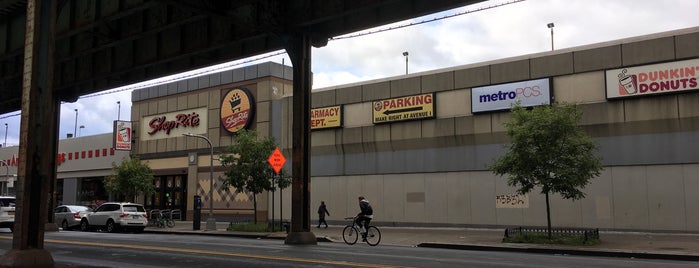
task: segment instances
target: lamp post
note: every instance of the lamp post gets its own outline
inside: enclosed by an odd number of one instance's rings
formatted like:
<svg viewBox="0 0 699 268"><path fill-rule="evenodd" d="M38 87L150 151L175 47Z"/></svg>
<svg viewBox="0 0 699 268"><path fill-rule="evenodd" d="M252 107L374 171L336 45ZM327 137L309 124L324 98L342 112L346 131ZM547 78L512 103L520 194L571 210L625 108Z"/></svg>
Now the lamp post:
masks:
<svg viewBox="0 0 699 268"><path fill-rule="evenodd" d="M78 108L74 109L75 113L75 121L74 130L73 134L77 136L77 126L78 128L77 124L78 114L78 109L76 109Z"/></svg>
<svg viewBox="0 0 699 268"><path fill-rule="evenodd" d="M206 140L210 147L210 177L209 208L209 215L207 219L206 226L206 230L210 230L212 231L216 230L216 221L213 215L213 146L209 138L205 137L205 136L187 133L183 136L200 138Z"/></svg>
<svg viewBox="0 0 699 268"><path fill-rule="evenodd" d="M120 120L120 101L115 102L117 103L118 107L118 113L117 120Z"/></svg>
<svg viewBox="0 0 699 268"><path fill-rule="evenodd" d="M408 73L408 56L410 54L406 51L407 52L403 52L402 55L405 56L405 72L407 76Z"/></svg>
<svg viewBox="0 0 699 268"><path fill-rule="evenodd" d="M86 128L85 127L84 125L80 125L79 129L79 133L81 134L82 129ZM78 135L80 136L82 135Z"/></svg>
<svg viewBox="0 0 699 268"><path fill-rule="evenodd" d="M553 37L554 33L553 31L554 23L548 23L547 26L550 30L551 36L551 49L553 52L554 48L554 41Z"/></svg>
<svg viewBox="0 0 699 268"><path fill-rule="evenodd" d="M9 124L5 123L5 136L4 140L3 147L6 147L7 133L8 129L8 125Z"/></svg>

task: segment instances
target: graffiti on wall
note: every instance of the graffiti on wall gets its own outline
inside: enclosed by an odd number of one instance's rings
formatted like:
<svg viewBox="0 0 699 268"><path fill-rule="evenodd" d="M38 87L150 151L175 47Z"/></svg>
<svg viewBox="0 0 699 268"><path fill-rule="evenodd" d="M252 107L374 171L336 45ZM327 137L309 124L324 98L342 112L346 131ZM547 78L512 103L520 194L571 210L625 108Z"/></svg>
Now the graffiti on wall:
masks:
<svg viewBox="0 0 699 268"><path fill-rule="evenodd" d="M496 208L529 208L529 200L528 195L510 194L506 194L502 195L496 195Z"/></svg>

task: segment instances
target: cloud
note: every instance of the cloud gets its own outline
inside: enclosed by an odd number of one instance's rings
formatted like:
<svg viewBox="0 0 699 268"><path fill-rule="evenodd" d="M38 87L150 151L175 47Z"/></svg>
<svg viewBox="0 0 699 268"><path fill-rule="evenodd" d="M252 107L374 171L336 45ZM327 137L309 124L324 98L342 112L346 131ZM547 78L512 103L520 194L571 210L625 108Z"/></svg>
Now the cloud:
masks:
<svg viewBox="0 0 699 268"><path fill-rule="evenodd" d="M641 0L529 0L413 26L352 38L330 41L326 47L312 49L313 85L315 89L389 77L405 75L405 58L401 53L409 51L409 72L414 73L547 51L551 49L551 36L546 24L554 22L554 45L556 49L566 48L679 29L699 26L699 16L695 15L699 5L696 0L669 0L663 1ZM78 126L85 125L80 134L89 135L111 132L112 124L117 114L116 100L121 100L121 119L130 119L130 106L131 90L120 93L81 99L77 102L63 104L61 110L60 138L74 131L75 122L74 107L79 109ZM363 31L368 32L463 12L507 2L503 0L486 2ZM8 145L17 145L19 138L19 116L0 119L0 123L9 122ZM287 65L291 65L287 55L281 55L275 58L268 58L256 62L271 61L280 62L283 57Z"/></svg>

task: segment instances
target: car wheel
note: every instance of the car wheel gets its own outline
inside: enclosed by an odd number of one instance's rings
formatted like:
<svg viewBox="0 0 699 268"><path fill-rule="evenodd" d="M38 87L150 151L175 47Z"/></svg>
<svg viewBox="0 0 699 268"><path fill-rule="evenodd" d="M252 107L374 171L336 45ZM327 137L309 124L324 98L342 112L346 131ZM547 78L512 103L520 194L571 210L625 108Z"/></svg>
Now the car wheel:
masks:
<svg viewBox="0 0 699 268"><path fill-rule="evenodd" d="M106 226L106 231L110 233L112 233L116 232L118 228L117 227L113 220L109 219Z"/></svg>
<svg viewBox="0 0 699 268"><path fill-rule="evenodd" d="M70 229L66 220L63 220L61 224L62 229L65 231L69 230Z"/></svg>
<svg viewBox="0 0 699 268"><path fill-rule="evenodd" d="M84 220L81 220L80 227L81 231L85 231L83 232L89 231L89 224L87 220L86 219L82 219Z"/></svg>

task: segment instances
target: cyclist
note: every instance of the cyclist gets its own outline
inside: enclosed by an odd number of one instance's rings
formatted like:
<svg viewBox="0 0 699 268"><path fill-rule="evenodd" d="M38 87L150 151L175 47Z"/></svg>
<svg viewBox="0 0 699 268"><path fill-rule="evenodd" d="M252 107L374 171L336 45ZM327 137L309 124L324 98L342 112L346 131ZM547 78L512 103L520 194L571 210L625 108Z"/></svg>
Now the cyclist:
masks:
<svg viewBox="0 0 699 268"><path fill-rule="evenodd" d="M358 197L360 212L357 216L356 221L357 224L360 228L362 233L363 241L366 241L366 234L367 236L366 230L368 229L370 221L373 217L373 209L370 205L368 199L367 201L363 195Z"/></svg>

